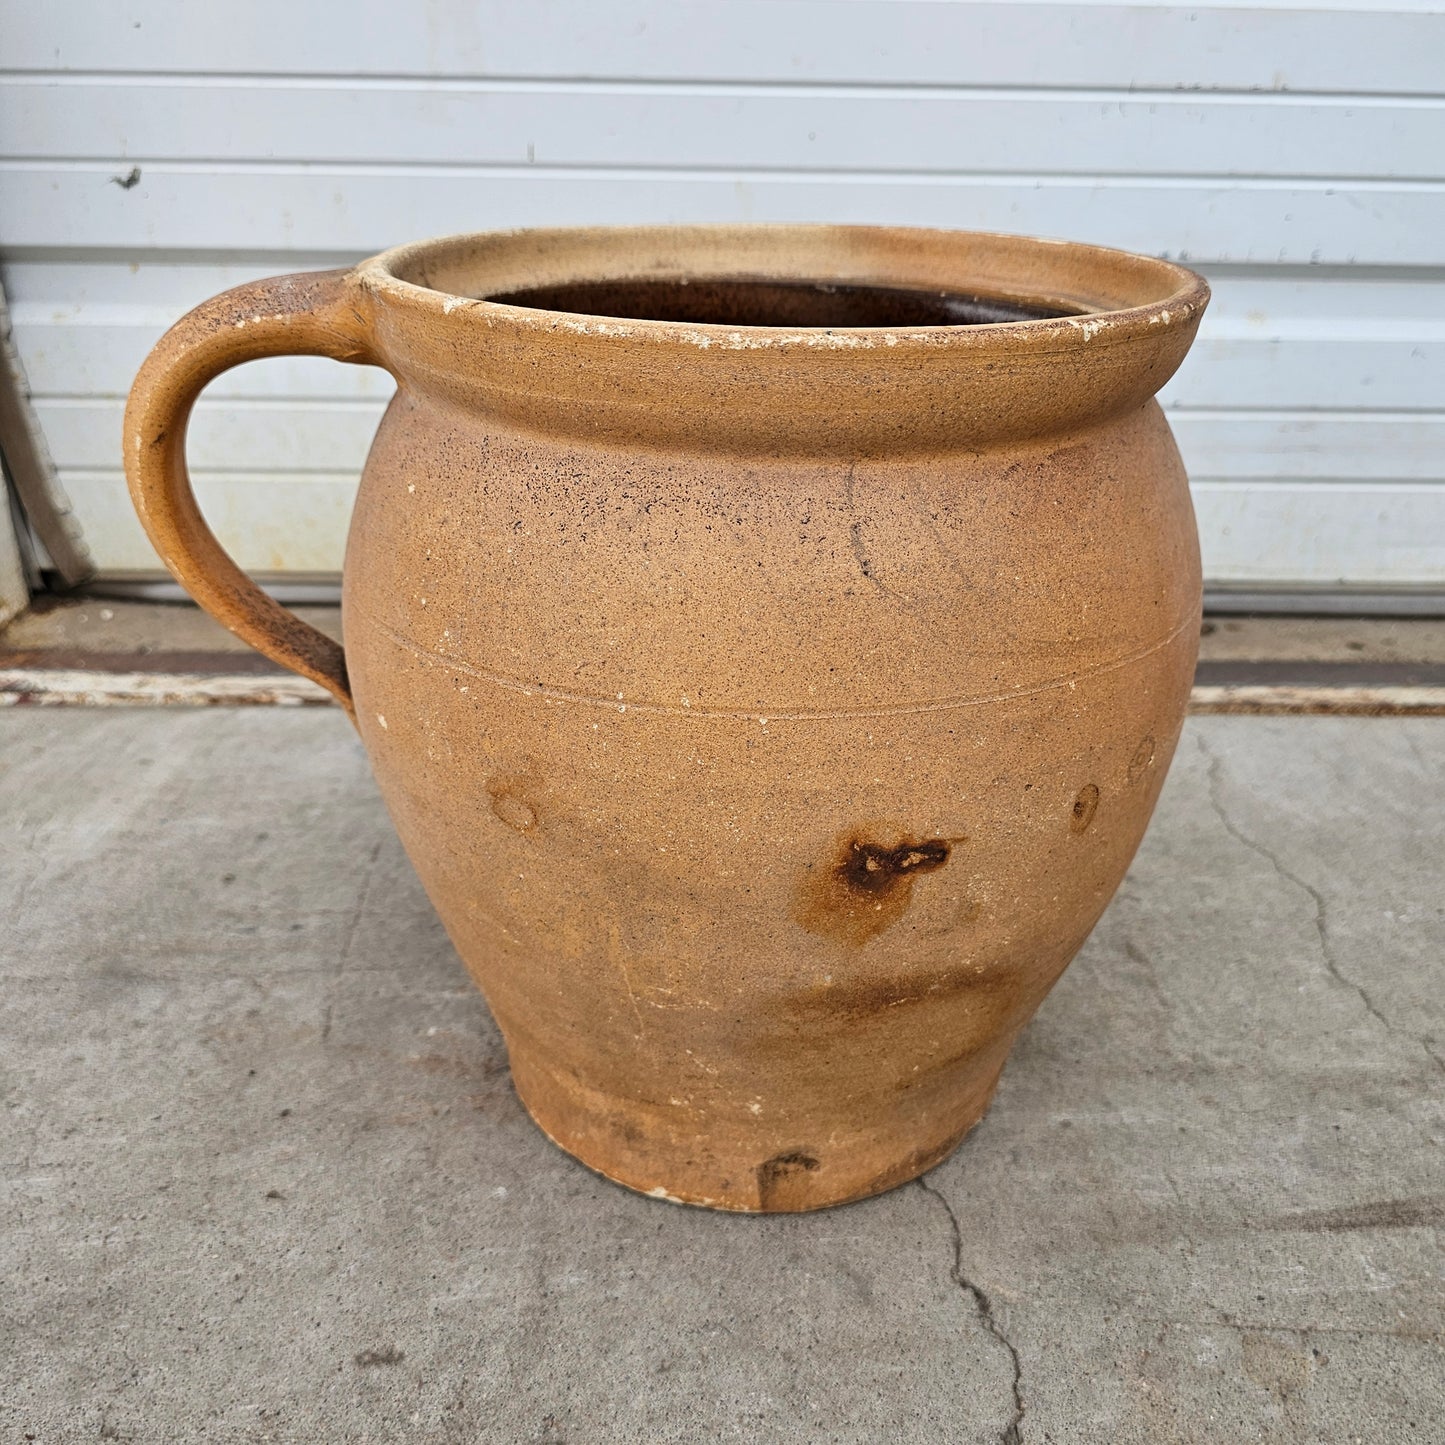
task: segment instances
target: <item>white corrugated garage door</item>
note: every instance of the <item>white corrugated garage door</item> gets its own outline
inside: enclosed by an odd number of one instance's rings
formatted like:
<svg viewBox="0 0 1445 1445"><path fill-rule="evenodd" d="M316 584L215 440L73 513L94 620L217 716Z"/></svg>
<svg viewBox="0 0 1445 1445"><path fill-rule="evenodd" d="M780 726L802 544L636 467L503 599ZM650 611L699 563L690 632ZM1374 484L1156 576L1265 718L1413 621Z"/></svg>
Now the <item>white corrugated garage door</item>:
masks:
<svg viewBox="0 0 1445 1445"><path fill-rule="evenodd" d="M525 3L257 0L226 8L171 0L7 0L0 81L0 246L18 341L54 457L102 570L113 575L157 570L125 497L118 445L123 396L145 349L182 310L231 283L278 271L340 264L403 240L469 229L555 223L702 220L841 220L975 227L1085 239L1183 259L1209 275L1217 295L1196 351L1165 396L1194 480L1209 578L1217 584L1442 585L1445 573L1445 16L1439 8L955 3L951 0L535 0ZM380 373L297 359L259 363L220 380L198 412L190 455L205 508L243 564L262 573L325 574L338 569L354 481L390 382Z"/></svg>

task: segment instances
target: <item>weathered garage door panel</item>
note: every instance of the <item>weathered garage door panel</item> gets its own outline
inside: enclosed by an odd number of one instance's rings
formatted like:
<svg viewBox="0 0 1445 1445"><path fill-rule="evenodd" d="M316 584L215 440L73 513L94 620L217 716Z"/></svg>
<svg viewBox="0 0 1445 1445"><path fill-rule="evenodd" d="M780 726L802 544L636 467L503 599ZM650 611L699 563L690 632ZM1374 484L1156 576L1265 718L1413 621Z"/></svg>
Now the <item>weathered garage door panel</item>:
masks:
<svg viewBox="0 0 1445 1445"><path fill-rule="evenodd" d="M589 77L616 79L963 85L1417 94L1439 90L1440 18L1423 5L1305 8L1285 1L1247 6L1144 3L941 3L937 0L547 0L419 0L402 15L393 0L349 0L344 24L325 0L252 0L220 19L214 8L170 0L131 0L122 11L12 0L7 17L7 51L16 70L467 78Z"/></svg>
<svg viewBox="0 0 1445 1445"><path fill-rule="evenodd" d="M116 163L13 161L0 174L6 241L16 251L42 252L59 244L96 249L207 251L224 239L241 251L344 249L358 255L385 248L404 219L408 238L486 228L590 222L883 222L1021 232L1116 244L1205 266L1219 262L1436 267L1445 252L1445 189L1408 182L1237 181L1214 178L1073 176L958 176L910 173L611 171L582 167L334 167L297 163L237 164L222 173L175 162L140 164L140 176L129 190L116 183L130 171L125 160Z"/></svg>
<svg viewBox="0 0 1445 1445"><path fill-rule="evenodd" d="M104 568L120 574L156 567L124 500L117 438L122 397L145 350L182 309L250 276L347 261L405 238L478 227L597 221L785 219L914 222L1066 235L1185 258L1210 275L1217 294L1194 354L1164 395L1194 479L1209 578L1217 583L1445 584L1445 98L1445 16L1406 9L918 3L902 0L473 4L432 0L404 20L380 0L358 0L341 26L329 6L264 0L230 11L145 0L114 10L12 3L0 89L0 235L18 342L65 482ZM300 358L262 362L219 379L198 411L191 452L207 510L245 565L269 572L329 572L338 566L355 473L391 382L383 373Z"/></svg>

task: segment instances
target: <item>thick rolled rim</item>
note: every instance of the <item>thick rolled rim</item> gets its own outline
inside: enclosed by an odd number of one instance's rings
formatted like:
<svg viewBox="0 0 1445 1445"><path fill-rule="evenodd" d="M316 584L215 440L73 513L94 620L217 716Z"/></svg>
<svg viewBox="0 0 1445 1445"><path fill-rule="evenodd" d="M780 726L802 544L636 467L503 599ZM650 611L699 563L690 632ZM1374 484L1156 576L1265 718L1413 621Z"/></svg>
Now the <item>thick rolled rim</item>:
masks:
<svg viewBox="0 0 1445 1445"><path fill-rule="evenodd" d="M1203 277L1177 263L1109 247L1008 233L899 227L757 224L523 229L458 234L394 247L361 264L353 274L376 298L449 318L467 317L529 331L604 336L644 343L739 350L805 347L829 350L904 346L990 349L1015 345L1043 352L1124 341L1192 325L1208 304L1209 288ZM474 293L505 292L546 279L586 280L665 275L776 277L833 280L838 274L816 274L831 254L850 279L880 285L975 284L988 294L1039 304L1057 301L1076 309L1066 316L957 325L861 327L750 326L612 317L513 305ZM688 266L689 256L715 258L711 265ZM721 258L736 257L732 270Z"/></svg>

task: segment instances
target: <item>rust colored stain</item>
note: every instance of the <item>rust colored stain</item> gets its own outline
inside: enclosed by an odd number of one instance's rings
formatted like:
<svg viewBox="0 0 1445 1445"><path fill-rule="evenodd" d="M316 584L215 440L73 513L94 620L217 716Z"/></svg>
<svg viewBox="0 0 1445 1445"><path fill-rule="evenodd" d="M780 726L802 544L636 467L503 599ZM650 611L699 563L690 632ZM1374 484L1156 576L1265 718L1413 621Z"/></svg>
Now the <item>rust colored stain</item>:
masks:
<svg viewBox="0 0 1445 1445"><path fill-rule="evenodd" d="M905 840L891 847L849 833L841 839L832 859L820 867L809 867L800 883L794 918L808 932L858 947L896 923L911 903L914 877L940 869L948 860L954 845L965 842L966 838Z"/></svg>
<svg viewBox="0 0 1445 1445"><path fill-rule="evenodd" d="M809 1175L821 1168L818 1158L803 1151L796 1150L772 1157L759 1165L756 1171L760 1209L766 1212L788 1212L807 1207L805 1202L809 1193Z"/></svg>
<svg viewBox="0 0 1445 1445"><path fill-rule="evenodd" d="M1070 831L1078 835L1086 832L1093 822L1099 803L1100 791L1097 785L1090 783L1081 788L1071 808Z"/></svg>

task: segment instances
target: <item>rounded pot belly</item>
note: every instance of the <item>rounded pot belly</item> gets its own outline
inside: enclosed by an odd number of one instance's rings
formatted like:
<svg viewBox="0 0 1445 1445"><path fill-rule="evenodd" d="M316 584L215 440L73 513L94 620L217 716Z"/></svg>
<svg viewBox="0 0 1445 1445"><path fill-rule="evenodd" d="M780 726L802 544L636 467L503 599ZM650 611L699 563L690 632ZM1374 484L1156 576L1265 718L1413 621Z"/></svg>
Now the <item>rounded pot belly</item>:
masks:
<svg viewBox="0 0 1445 1445"><path fill-rule="evenodd" d="M511 432L400 392L368 462L347 555L344 628L358 720L387 804L422 879L505 1033L519 1093L546 1133L594 1169L644 1192L735 1210L801 1210L870 1194L914 1176L944 1156L984 1112L1012 1041L1093 926L1123 876L1148 821L1181 727L1198 640L1199 572L1187 488L1166 424L1154 403L1090 430L996 451L849 461L639 452Z"/></svg>

